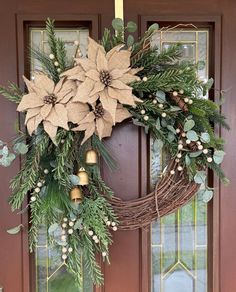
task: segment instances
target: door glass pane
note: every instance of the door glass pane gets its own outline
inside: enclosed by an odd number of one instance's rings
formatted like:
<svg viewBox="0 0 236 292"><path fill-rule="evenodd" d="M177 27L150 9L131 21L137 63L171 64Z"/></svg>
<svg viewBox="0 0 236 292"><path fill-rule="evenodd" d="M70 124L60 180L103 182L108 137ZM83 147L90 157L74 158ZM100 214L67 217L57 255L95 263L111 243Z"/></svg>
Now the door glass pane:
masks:
<svg viewBox="0 0 236 292"><path fill-rule="evenodd" d="M49 246L47 240L47 232L43 225L39 231L38 240L38 244L35 253L36 288L36 292L88 292L93 291L92 284L85 269L83 271L83 289L80 291L74 284L72 276L66 270L66 263L61 258L61 250ZM87 38L89 34L89 30L86 28L80 28L76 29L60 29L56 30L57 36L64 40L67 52L67 56L70 58L75 54L76 46L74 45L74 41L79 41L82 54L85 55L87 48ZM47 53L49 53L46 31L43 29L34 29L36 28L30 30L30 43L33 48L38 48ZM38 61L34 59L31 59L31 77L33 77L33 71L42 69Z"/></svg>
<svg viewBox="0 0 236 292"><path fill-rule="evenodd" d="M175 213L165 217L152 224L152 237L151 241L152 263L152 292L207 292L207 205L200 200L197 196L190 203L179 210ZM208 30L181 30L183 29L157 33L153 38L152 45L156 46L161 50L169 46L174 43L181 43L183 54L183 59L195 62L201 61L206 66L201 66L198 72L199 78L206 81L208 77ZM158 179L158 175L165 166L165 161L164 154L156 151L151 140L151 183L153 187Z"/></svg>

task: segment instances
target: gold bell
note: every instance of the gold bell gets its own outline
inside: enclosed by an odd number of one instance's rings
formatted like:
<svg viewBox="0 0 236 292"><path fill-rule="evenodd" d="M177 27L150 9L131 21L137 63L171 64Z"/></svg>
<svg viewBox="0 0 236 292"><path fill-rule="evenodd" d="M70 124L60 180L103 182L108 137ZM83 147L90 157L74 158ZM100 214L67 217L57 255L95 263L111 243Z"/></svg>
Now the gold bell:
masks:
<svg viewBox="0 0 236 292"><path fill-rule="evenodd" d="M86 164L91 165L97 164L98 159L97 154L95 150L91 149L92 150L88 150L86 153Z"/></svg>
<svg viewBox="0 0 236 292"><path fill-rule="evenodd" d="M70 193L70 197L72 202L75 203L79 204L80 203L83 201L83 194L81 190L79 189L81 188L75 187L72 189L71 189Z"/></svg>
<svg viewBox="0 0 236 292"><path fill-rule="evenodd" d="M83 167L81 168L80 168L77 175L79 178L79 185L83 186L84 185L88 185L89 183L89 178L87 173Z"/></svg>

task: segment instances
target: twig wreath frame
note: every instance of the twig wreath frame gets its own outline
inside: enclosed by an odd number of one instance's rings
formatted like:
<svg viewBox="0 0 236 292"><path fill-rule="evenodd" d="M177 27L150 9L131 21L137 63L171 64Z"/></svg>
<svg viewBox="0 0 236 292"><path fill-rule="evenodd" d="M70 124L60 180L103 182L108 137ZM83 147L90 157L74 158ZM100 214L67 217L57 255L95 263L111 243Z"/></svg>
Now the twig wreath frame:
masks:
<svg viewBox="0 0 236 292"><path fill-rule="evenodd" d="M210 168L227 184L227 180L220 166L225 154L223 150L224 141L215 135L213 124L229 128L216 103L204 98L214 82L210 78L206 83L197 78L197 69L204 64L181 61L181 46L176 44L161 52L151 45L152 36L160 29L157 24L152 25L136 43L131 33L125 43L124 32L133 33L136 29L136 24L129 21L125 27L121 19L113 19L114 34L107 28L99 44L89 37L87 57L82 55L78 44L75 40L75 59L67 60L65 45L55 34L54 21L48 19L46 23L50 50L50 55L31 48L31 55L42 64L43 72L35 72L33 80L24 79L28 92L23 92L14 84L10 83L8 87L0 87L0 93L13 102L18 104L17 111L26 113L25 122L27 133L20 132L10 145L1 141L0 164L8 167L17 155L24 155L22 169L11 182L12 194L9 201L13 210L20 209L27 194L29 195L30 223L29 235L30 251L34 251L38 238L38 232L42 225L47 226L49 242L57 247L63 262L74 276L79 288L82 282L82 253L86 267L94 283L99 285L103 283L103 277L95 258L96 253L101 253L103 259L109 261L109 246L112 242L111 231L122 230L129 230L145 227L158 218L173 212L187 202L199 191L205 203L213 197L213 190L206 184L206 169ZM113 125L127 119L131 119L135 125L142 127L153 136L155 148L166 151L170 160L154 190L144 197L129 201L124 201L114 196L113 192L105 183L100 175L99 160L103 159L111 169L115 166L114 159L103 143L103 138L111 136ZM19 232L22 226L18 226L7 231L12 234Z"/></svg>

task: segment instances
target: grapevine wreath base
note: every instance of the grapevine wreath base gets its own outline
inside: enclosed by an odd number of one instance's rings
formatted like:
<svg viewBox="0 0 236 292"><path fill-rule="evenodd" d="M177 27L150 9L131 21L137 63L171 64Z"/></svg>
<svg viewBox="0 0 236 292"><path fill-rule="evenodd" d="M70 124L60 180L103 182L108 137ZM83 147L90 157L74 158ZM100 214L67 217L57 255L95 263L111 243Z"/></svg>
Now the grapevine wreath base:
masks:
<svg viewBox="0 0 236 292"><path fill-rule="evenodd" d="M169 164L165 175L164 173L160 180L156 185L154 191L143 197L128 201L124 201L119 198L114 196L108 199L112 206L115 213L119 219L119 230L132 230L144 227L148 227L154 221L159 218L174 212L176 210L186 204L197 192L199 188L199 184L197 184L193 181L189 181L186 173L177 171L178 165L173 159ZM175 175L170 175L171 170L175 171Z"/></svg>
<svg viewBox="0 0 236 292"><path fill-rule="evenodd" d="M17 111L23 112L27 132L19 130L15 139L6 143L0 140L0 164L5 167L10 165L17 155L23 155L21 169L10 185L12 192L9 201L13 211L19 209L19 213L30 211L29 234L29 251L34 251L37 245L39 231L43 226L47 231L49 245L54 248L69 272L73 275L77 286L81 288L83 264L94 284L101 285L104 279L96 260L96 254L100 253L104 261L109 262L109 246L112 242L112 232L119 230L131 230L148 226L157 219L171 213L185 204L197 193L206 203L213 197L213 189L207 185L206 171L209 167L223 182L227 180L220 166L224 156L224 141L214 134L213 123L228 128L225 118L220 114L218 105L204 97L212 86L213 80L203 81L198 79L198 70L204 66L203 62L194 63L181 61L181 45L175 44L162 51L151 45L152 39L159 29L157 24L152 25L136 43L132 35L136 28L136 24L129 21L125 27L122 19L116 19L112 22L114 33L106 28L100 43L88 37L88 50L86 56L81 52L80 44L75 40L75 57L69 60L63 41L55 36L54 21L49 20L45 23L48 36L49 55L32 47L31 54L41 64L42 70L35 72L30 80L23 76L26 87L25 93L12 82L8 87L0 87L0 93L14 103L18 104ZM155 188L150 194L134 200L124 201L115 196L103 180L100 171L100 161L105 162L112 170L118 165L102 140L111 136L113 127L124 120L128 120L141 127L152 137L155 150L164 152L170 158L167 166L163 171ZM9 234L16 234L26 227L21 225L8 229ZM131 33L124 41L125 31ZM26 207L22 209L25 199L28 199Z"/></svg>

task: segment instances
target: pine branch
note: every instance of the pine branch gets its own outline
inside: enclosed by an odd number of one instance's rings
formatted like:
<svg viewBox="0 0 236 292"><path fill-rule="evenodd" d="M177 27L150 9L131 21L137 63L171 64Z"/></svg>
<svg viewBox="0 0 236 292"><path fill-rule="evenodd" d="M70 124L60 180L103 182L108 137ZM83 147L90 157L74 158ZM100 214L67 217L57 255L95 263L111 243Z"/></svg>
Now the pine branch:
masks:
<svg viewBox="0 0 236 292"><path fill-rule="evenodd" d="M23 95L23 93L19 87L16 84L9 82L9 85L6 87L0 86L0 94L7 98L9 101L19 104L21 100Z"/></svg>

